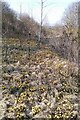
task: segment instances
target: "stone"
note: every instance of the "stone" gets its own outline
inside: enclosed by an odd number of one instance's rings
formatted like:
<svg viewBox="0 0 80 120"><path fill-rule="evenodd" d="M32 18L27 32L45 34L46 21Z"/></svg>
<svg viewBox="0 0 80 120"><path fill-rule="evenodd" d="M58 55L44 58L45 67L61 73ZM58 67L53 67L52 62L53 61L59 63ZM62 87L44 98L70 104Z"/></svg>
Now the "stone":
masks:
<svg viewBox="0 0 80 120"><path fill-rule="evenodd" d="M1 99L0 104L0 120L4 118L5 117L6 109L6 105L3 99L2 101Z"/></svg>
<svg viewBox="0 0 80 120"><path fill-rule="evenodd" d="M74 109L77 110L78 110L79 105L78 104L74 104Z"/></svg>
<svg viewBox="0 0 80 120"><path fill-rule="evenodd" d="M46 105L43 101L42 103L41 101L40 106L42 110L46 109Z"/></svg>
<svg viewBox="0 0 80 120"><path fill-rule="evenodd" d="M78 114L78 112L77 111L73 111L73 116L79 115Z"/></svg>

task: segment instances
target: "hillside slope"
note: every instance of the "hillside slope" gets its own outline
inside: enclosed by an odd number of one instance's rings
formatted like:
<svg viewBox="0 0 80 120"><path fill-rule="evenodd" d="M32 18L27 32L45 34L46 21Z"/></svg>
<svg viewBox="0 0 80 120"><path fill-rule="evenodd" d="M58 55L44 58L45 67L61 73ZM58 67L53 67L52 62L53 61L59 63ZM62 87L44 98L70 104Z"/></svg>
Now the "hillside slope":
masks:
<svg viewBox="0 0 80 120"><path fill-rule="evenodd" d="M53 118L54 120L58 119L57 120L61 119L62 120L68 120L77 119L78 111L78 87L77 83L78 77L78 68L76 64L72 63L71 63L67 60L62 58L55 53L50 50L47 46L42 47L42 48L36 52L33 53L29 55L30 54L22 54L20 58L21 59L18 59L16 63L10 63L6 65L3 65L4 74L3 75L3 87L2 85L3 93L3 97L5 101L6 105L6 109L5 114L6 114L6 118L27 119L34 118ZM18 54L16 54L16 59L19 55Z"/></svg>

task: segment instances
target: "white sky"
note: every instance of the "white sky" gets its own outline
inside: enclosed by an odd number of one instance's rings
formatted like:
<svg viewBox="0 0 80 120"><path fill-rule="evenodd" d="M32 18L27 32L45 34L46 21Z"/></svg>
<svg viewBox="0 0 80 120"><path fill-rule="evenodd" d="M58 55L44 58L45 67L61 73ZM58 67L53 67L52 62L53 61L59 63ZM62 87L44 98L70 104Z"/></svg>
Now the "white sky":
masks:
<svg viewBox="0 0 80 120"><path fill-rule="evenodd" d="M61 17L62 17L65 10L65 8L67 8L69 4L73 3L71 2L75 2L78 0L45 0L46 2L45 1L44 6L46 6L44 9L44 17L45 15L44 19L44 23L49 23L51 25L55 24L55 23L60 21ZM19 13L20 13L20 3L22 7L22 13L27 13L31 16L34 17L35 20L39 22L40 22L40 14L41 16L40 11L40 6L41 8L40 4L40 0L3 0L7 2L8 2L11 8Z"/></svg>

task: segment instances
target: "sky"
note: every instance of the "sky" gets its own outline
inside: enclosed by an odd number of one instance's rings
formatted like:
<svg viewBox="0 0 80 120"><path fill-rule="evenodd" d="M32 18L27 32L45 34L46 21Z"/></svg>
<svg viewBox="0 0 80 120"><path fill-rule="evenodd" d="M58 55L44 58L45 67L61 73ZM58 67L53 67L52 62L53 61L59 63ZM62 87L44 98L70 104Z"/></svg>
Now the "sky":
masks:
<svg viewBox="0 0 80 120"><path fill-rule="evenodd" d="M76 2L78 0L43 0L45 1L44 3L44 7L45 5L43 12L44 10L43 15L43 20L44 24L54 25L54 24L58 23L61 19L65 10L72 2ZM42 0L3 0L9 3L10 7L11 8L17 12L20 13L20 7L21 9L21 13L27 13L32 17L38 22L40 22L41 10L41 3L40 1Z"/></svg>

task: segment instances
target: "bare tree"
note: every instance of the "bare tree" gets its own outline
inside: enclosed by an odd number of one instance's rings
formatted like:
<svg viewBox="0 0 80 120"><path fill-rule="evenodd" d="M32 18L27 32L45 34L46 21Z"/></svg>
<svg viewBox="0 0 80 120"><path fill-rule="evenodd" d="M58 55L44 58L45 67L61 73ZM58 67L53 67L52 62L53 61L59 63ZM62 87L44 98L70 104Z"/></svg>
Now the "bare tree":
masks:
<svg viewBox="0 0 80 120"><path fill-rule="evenodd" d="M41 16L40 23L40 27L39 40L39 46L40 48L40 43L43 36L43 28L44 16L44 9L47 5L46 4L47 0L41 0L41 5L40 3L41 7Z"/></svg>
<svg viewBox="0 0 80 120"><path fill-rule="evenodd" d="M78 3L76 2L77 3L72 3L65 12L64 15L63 19L64 27L64 33L63 31L64 39L68 42L65 43L67 48L68 58L70 61L73 61L77 62L78 58L78 54L77 56L78 50L78 46L77 48L78 44L78 36L77 31L78 33L77 29L78 31Z"/></svg>
<svg viewBox="0 0 80 120"><path fill-rule="evenodd" d="M40 26L41 24L40 29L40 40L42 36L42 31L43 19L43 10L44 6L43 6L44 4L44 0L41 0L41 21Z"/></svg>
<svg viewBox="0 0 80 120"><path fill-rule="evenodd" d="M63 21L65 28L66 26L66 32L67 30L68 34L72 34L71 33L75 35L76 37L77 33L76 35L77 31L78 19L78 3L76 2L77 3L72 3L66 10L64 14Z"/></svg>

